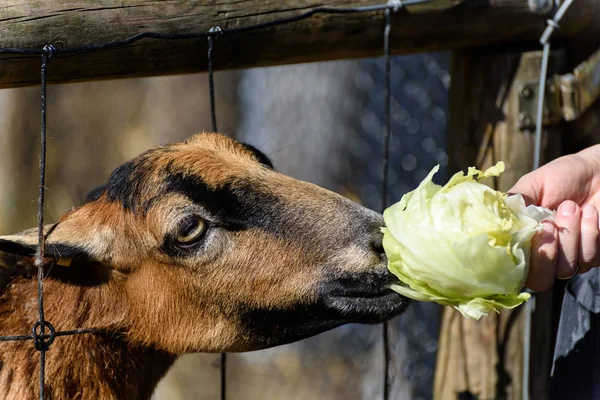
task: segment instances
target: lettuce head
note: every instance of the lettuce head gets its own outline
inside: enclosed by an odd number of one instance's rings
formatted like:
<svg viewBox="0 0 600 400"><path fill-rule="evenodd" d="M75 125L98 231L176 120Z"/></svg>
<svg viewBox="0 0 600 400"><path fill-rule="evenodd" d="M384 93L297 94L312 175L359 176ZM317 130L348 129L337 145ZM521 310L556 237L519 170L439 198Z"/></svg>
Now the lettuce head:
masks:
<svg viewBox="0 0 600 400"><path fill-rule="evenodd" d="M383 244L388 260L388 268L401 282L391 287L404 296L420 301L432 301L455 308L467 317L478 319L492 310L511 309L521 304L529 298L529 294L520 292L528 275L531 239L540 228L540 221L553 216L555 212L539 207L527 206L521 194L509 195L495 190L479 182L486 178L500 175L504 170L504 163L500 162L483 172L471 167L466 175L462 172L455 174L444 187L433 183L432 179L440 166L436 166L415 190L403 196L399 202L384 211L385 224Z"/></svg>

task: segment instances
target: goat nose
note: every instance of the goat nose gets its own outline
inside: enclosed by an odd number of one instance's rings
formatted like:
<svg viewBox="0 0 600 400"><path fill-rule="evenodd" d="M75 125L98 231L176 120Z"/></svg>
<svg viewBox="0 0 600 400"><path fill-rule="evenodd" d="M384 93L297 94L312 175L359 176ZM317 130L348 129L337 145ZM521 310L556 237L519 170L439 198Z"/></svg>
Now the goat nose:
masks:
<svg viewBox="0 0 600 400"><path fill-rule="evenodd" d="M369 243L373 251L379 254L384 253L382 242L383 240L383 235L381 228L385 226L384 218L381 214L367 208L361 207L360 211L362 214L360 219L363 226L362 230L366 236L362 236L369 241L365 243Z"/></svg>

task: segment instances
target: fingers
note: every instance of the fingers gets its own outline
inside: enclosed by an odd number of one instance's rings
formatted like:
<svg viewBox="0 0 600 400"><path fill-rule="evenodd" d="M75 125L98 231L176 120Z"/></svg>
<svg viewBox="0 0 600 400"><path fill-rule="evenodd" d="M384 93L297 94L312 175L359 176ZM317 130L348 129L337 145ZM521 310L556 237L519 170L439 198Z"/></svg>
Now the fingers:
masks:
<svg viewBox="0 0 600 400"><path fill-rule="evenodd" d="M593 267L600 265L600 231L599 226L600 214L597 208L589 203L580 210L577 204L571 201L565 201L559 205L554 223L550 222L542 222L542 230L533 237L530 271L526 284L529 288L535 291L543 291L549 289L553 284L555 278L564 279L572 277L576 272L585 273Z"/></svg>
<svg viewBox="0 0 600 400"><path fill-rule="evenodd" d="M535 291L543 291L549 289L554 283L556 272L558 249L558 237L557 230L551 221L542 222L542 230L535 235L532 240L532 250L530 268L528 278L526 282L526 286Z"/></svg>
<svg viewBox="0 0 600 400"><path fill-rule="evenodd" d="M556 273L556 277L560 279L566 279L572 276L576 273L577 269L579 250L579 242L581 228L580 221L580 212L579 207L575 202L567 200L560 204L558 208L555 223L558 234L559 245L557 258Z"/></svg>
<svg viewBox="0 0 600 400"><path fill-rule="evenodd" d="M581 234L579 250L578 263L580 268L579 273L585 273L595 266L600 265L600 251L598 247L599 243L598 237L599 233L599 214L597 209L593 205L589 204L584 206L581 213L581 219L580 230Z"/></svg>

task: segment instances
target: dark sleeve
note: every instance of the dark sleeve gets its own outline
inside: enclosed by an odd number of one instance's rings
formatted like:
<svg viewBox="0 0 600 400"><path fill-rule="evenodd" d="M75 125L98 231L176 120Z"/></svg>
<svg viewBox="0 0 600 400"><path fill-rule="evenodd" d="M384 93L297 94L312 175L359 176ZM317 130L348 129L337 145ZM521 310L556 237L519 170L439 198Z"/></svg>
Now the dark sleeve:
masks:
<svg viewBox="0 0 600 400"><path fill-rule="evenodd" d="M600 268L595 268L588 273L574 277L566 286L563 299L554 354L550 391L550 398L554 400L573 399L600 399Z"/></svg>

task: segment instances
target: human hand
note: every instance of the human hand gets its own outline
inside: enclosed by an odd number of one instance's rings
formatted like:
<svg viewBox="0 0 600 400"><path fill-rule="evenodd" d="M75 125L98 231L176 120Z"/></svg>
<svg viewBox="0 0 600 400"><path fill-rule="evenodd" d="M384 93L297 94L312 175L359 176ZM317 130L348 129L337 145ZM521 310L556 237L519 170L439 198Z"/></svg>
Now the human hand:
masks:
<svg viewBox="0 0 600 400"><path fill-rule="evenodd" d="M549 289L553 284L556 277L566 279L577 273L583 273L600 264L599 220L600 198L600 145L596 145L573 155L561 157L524 176L510 189L508 193L522 193L527 203L558 210L555 222L542 222L543 230L532 238L532 249L530 269L526 284L531 290L540 291Z"/></svg>

